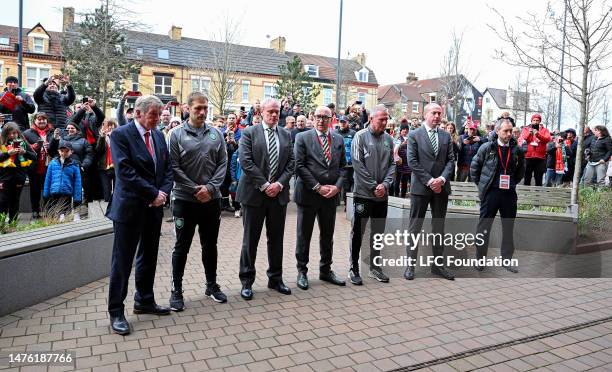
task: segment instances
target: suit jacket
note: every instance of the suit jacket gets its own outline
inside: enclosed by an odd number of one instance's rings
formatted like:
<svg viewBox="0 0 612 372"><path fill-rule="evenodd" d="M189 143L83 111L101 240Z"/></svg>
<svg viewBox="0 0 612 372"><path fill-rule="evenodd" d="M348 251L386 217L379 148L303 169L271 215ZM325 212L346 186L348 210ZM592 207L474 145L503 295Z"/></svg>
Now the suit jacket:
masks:
<svg viewBox="0 0 612 372"><path fill-rule="evenodd" d="M156 159L156 164L148 151L135 123L132 123L116 128L111 135L111 154L115 170L115 188L107 210L107 217L116 222L127 223L133 223L139 220L144 214L151 211L158 214L161 219L163 215L163 207L149 207L150 203L157 197L159 189L169 195L173 184L173 175L166 142L162 133L156 129L151 131Z"/></svg>
<svg viewBox="0 0 612 372"><path fill-rule="evenodd" d="M339 192L333 199L327 199L317 193L313 189L317 184L324 185L334 185L341 189L344 179L346 161L344 143L343 137L336 133L328 131L331 135L330 149L331 153L331 161L329 166L327 164L323 150L318 138L317 131L313 129L305 132L299 133L296 137L294 149L295 154L296 172L297 177L295 185L294 200L297 204L306 205L312 205L327 201L331 201L335 203L339 202Z"/></svg>
<svg viewBox="0 0 612 372"><path fill-rule="evenodd" d="M436 178L441 176L446 179L442 192L451 194L450 178L454 170L454 156L451 136L445 131L438 128L438 146L439 150L437 156L435 156L426 125L423 125L417 129L409 132L408 139L408 163L412 171L410 193L417 195L434 195L433 191L426 185L431 178Z"/></svg>
<svg viewBox="0 0 612 372"><path fill-rule="evenodd" d="M242 172L236 194L236 201L250 206L259 207L268 196L260 189L266 182L270 182L270 168L265 129L265 124L247 127L242 133L239 143L239 159ZM294 171L295 164L290 132L285 129L277 126L279 157L276 174L271 177L273 181L283 184L283 189L277 196L279 203L285 206L289 201L289 181Z"/></svg>

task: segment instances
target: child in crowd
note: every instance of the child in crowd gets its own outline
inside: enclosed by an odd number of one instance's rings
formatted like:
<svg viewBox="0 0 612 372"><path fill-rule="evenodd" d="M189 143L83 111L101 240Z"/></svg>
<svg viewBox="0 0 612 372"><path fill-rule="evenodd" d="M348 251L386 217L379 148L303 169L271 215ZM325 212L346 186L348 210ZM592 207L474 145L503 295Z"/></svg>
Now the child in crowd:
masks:
<svg viewBox="0 0 612 372"><path fill-rule="evenodd" d="M70 142L61 140L59 147L59 156L53 159L48 167L43 194L48 210L59 215L60 222L65 222L65 216L71 212L73 207L79 206L82 200L82 191L81 176L79 164L71 159L72 151L72 146ZM77 213L74 213L74 221L79 221L81 216Z"/></svg>

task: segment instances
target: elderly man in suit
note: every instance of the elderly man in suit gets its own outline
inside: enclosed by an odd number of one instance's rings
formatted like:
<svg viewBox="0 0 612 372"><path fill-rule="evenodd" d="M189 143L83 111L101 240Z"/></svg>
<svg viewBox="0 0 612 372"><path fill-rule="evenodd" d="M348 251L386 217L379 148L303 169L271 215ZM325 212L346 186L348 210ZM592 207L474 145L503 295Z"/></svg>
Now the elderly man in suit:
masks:
<svg viewBox="0 0 612 372"><path fill-rule="evenodd" d="M339 195L343 182L343 175L346 162L343 137L329 130L329 123L332 118L331 110L325 106L319 106L315 112L316 125L314 130L299 133L296 137L294 149L297 175L294 194L294 199L297 205L297 225L296 256L298 273L297 282L298 287L304 290L308 290L307 266L309 259L310 245L315 219L317 219L320 232L320 264L319 279L337 285L344 286L345 282L331 270L333 251L333 238L336 214L336 207L339 203Z"/></svg>
<svg viewBox="0 0 612 372"><path fill-rule="evenodd" d="M410 132L408 138L408 163L412 171L411 182L411 204L409 228L409 234L420 234L428 206L431 206L432 224L432 232L443 238L448 199L451 192L450 179L454 169L454 156L451 136L447 132L438 128L441 122L442 114L442 108L437 104L431 103L426 105L424 111L425 119L421 127ZM404 274L405 279L410 280L414 279L414 274L418 252L418 247L408 245L407 251L414 264L408 266ZM433 274L449 280L454 280L454 276L441 265L433 265L430 270ZM432 250L435 257L443 256L444 249L441 239L434 239Z"/></svg>
<svg viewBox="0 0 612 372"><path fill-rule="evenodd" d="M239 145L240 163L242 171L236 196L243 212L243 242L241 255L239 276L242 284L241 297L249 301L253 296L252 285L256 276L255 265L257 249L264 221L266 225L269 269L267 270L268 288L274 289L283 294L290 294L291 290L283 283L282 276L283 241L287 205L289 201L289 181L293 173L295 163L290 133L283 128L277 126L280 112L280 103L274 99L266 99L261 104L263 120L262 125L249 127L243 131Z"/></svg>
<svg viewBox="0 0 612 372"><path fill-rule="evenodd" d="M124 315L124 301L127 295L128 283L134 258L136 254L136 284L134 314L148 314L165 315L170 313L170 309L156 304L153 291L161 226L163 215L163 206L172 187L173 177L168 151L163 134L156 129L162 108L162 103L156 96L143 96L138 98L135 104L135 122L119 127L113 131L111 139L111 151L115 172L115 189L106 214L114 223L114 242L110 278L108 309L113 331L123 335L130 333L130 326Z"/></svg>

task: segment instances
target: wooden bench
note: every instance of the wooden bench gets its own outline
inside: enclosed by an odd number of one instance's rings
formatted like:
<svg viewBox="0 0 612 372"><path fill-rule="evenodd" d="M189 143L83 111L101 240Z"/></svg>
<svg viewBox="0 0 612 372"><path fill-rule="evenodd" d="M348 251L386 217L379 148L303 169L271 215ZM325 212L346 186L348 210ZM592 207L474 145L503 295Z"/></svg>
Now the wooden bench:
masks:
<svg viewBox="0 0 612 372"><path fill-rule="evenodd" d="M0 288L0 316L4 315L41 302L104 277L109 273L112 253L113 237L113 226L111 221L105 218L98 218L66 223L27 231L0 235L0 271L3 282Z"/></svg>

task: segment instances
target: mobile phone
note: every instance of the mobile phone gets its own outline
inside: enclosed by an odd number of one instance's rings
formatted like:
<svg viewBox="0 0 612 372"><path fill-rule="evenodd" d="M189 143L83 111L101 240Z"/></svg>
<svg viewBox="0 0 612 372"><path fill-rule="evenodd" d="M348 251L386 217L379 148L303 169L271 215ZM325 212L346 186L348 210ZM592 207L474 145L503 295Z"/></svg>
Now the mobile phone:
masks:
<svg viewBox="0 0 612 372"><path fill-rule="evenodd" d="M531 125L532 129L534 129L539 130L539 126L540 128L539 124L533 124Z"/></svg>
<svg viewBox="0 0 612 372"><path fill-rule="evenodd" d="M142 96L142 93L139 91L128 91L127 94L127 96L137 97L138 96Z"/></svg>
<svg viewBox="0 0 612 372"><path fill-rule="evenodd" d="M84 96L82 99L82 103L87 103L89 101L89 97Z"/></svg>
<svg viewBox="0 0 612 372"><path fill-rule="evenodd" d="M179 106L179 102L175 101L170 101L169 104L171 106Z"/></svg>
<svg viewBox="0 0 612 372"><path fill-rule="evenodd" d="M354 102L356 103L354 104L361 105L362 103L362 101L358 100Z"/></svg>

